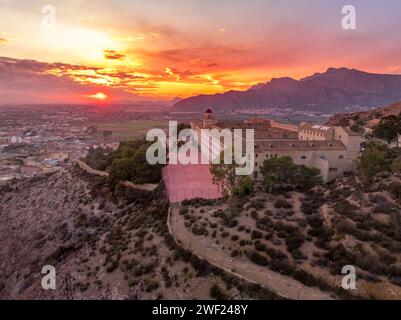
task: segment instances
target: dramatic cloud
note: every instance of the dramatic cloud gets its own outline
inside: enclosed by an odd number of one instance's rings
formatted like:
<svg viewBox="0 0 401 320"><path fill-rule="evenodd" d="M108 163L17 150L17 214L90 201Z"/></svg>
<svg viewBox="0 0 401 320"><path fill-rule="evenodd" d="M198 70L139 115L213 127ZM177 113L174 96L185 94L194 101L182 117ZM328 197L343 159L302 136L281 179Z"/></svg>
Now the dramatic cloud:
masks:
<svg viewBox="0 0 401 320"><path fill-rule="evenodd" d="M126 56L126 55L122 53L115 50L113 50L107 49L103 51L104 55L104 56L106 59L115 60L121 60L125 58Z"/></svg>
<svg viewBox="0 0 401 320"><path fill-rule="evenodd" d="M128 99L134 101L140 98L136 95L121 88L100 83L98 84L94 81L88 80L83 84L83 78L96 79L96 74L102 70L95 68L89 68L82 66L59 63L46 63L33 60L22 60L4 57L0 57L0 95L2 104L17 103L88 103L91 95L95 95L99 92L104 93L113 100ZM135 79L134 76L125 75L126 79Z"/></svg>
<svg viewBox="0 0 401 320"><path fill-rule="evenodd" d="M401 4L399 0L388 0L392 4L384 7L377 1L365 0L358 8L358 18L357 29L350 32L341 28L341 0L325 1L311 0L306 4L299 4L291 0L273 1L235 1L223 0L207 4L202 0L183 1L179 0L113 1L100 0L94 5L87 1L69 1L53 0L58 12L63 13L57 16L57 29L50 32L41 29L40 21L32 12L38 9L34 0L26 0L23 5L17 1L6 1L2 8L5 13L0 20L0 35L1 55L20 59L2 58L2 73L0 77L0 93L7 93L9 101L30 95L46 100L64 101L66 96L72 99L93 97L100 93L107 95L107 99L146 98L160 98L187 97L192 95L220 93L230 90L245 90L252 86L275 77L289 76L298 79L310 74L323 71L330 67L349 67L377 73L399 73L401 46L399 38L401 26L398 21ZM16 20L25 22L15 27Z"/></svg>
<svg viewBox="0 0 401 320"><path fill-rule="evenodd" d="M4 38L0 36L0 45L7 45L8 43L8 41Z"/></svg>

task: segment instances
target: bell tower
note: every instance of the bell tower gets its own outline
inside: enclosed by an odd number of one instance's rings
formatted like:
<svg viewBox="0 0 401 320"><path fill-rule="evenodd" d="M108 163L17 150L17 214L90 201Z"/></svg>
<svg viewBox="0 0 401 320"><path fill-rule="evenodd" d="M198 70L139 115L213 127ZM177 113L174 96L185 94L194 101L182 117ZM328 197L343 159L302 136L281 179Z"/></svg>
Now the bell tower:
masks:
<svg viewBox="0 0 401 320"><path fill-rule="evenodd" d="M206 110L203 117L203 127L213 126L213 125L217 124L217 122L213 117L213 113L211 109L210 108Z"/></svg>

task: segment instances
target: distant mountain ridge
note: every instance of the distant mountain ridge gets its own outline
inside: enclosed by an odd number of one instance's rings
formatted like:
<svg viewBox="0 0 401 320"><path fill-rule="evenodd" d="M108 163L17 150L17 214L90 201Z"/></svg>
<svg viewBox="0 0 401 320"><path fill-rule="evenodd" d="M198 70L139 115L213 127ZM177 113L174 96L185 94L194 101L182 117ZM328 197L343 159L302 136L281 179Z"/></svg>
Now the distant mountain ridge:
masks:
<svg viewBox="0 0 401 320"><path fill-rule="evenodd" d="M179 111L203 111L206 107L218 111L224 111L267 108L290 108L297 110L319 111L325 113L329 113L345 111L352 107L376 108L394 103L401 100L401 75L379 74L369 73L354 69L342 68L329 68L325 73L317 73L299 80L288 77L274 78L269 82L256 85L245 91L229 91L223 94L205 95L196 96L181 100L174 104L173 109Z"/></svg>

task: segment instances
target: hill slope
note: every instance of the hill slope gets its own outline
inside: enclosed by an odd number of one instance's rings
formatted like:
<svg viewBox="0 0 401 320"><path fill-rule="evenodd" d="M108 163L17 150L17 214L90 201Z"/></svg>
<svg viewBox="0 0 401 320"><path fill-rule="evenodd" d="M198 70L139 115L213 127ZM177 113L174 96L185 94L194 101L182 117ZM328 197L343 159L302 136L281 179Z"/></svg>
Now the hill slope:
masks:
<svg viewBox="0 0 401 320"><path fill-rule="evenodd" d="M392 115L399 115L401 112L401 101L387 106L371 110L372 111L350 113L344 114L337 114L330 118L326 125L338 125L347 126L352 125L354 121L353 119L360 119L370 124L376 124L381 118Z"/></svg>

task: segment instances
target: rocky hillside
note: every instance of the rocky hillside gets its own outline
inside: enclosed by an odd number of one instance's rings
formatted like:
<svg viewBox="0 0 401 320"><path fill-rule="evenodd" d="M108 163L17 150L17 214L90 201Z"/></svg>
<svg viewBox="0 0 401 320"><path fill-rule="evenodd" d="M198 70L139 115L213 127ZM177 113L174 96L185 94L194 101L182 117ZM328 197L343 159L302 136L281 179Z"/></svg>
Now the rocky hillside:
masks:
<svg viewBox="0 0 401 320"><path fill-rule="evenodd" d="M332 117L327 123L329 125L338 125L347 126L352 125L355 119L359 119L368 124L376 124L381 118L392 115L399 115L401 112L401 101L387 106L364 112L359 112L343 114L337 114Z"/></svg>
<svg viewBox="0 0 401 320"><path fill-rule="evenodd" d="M320 111L326 113L340 112L352 107L362 107L375 108L390 104L401 100L401 75L373 74L353 69L341 68L330 68L325 72L312 75L298 81L288 77L273 79L269 82L255 86L246 91L232 91L222 94L196 96L177 102L172 109L183 111L198 111L202 112L208 107L218 111L226 111L246 109L254 109L266 107L285 108L291 108L298 110Z"/></svg>
<svg viewBox="0 0 401 320"><path fill-rule="evenodd" d="M223 294L233 299L244 298L275 298L276 296L268 291L245 283L218 271L207 264L176 246L168 232L166 224L168 205L160 188L154 192L140 191L119 187L112 193L102 179L85 173L77 167L67 172L61 172L0 186L0 299L154 299L158 298L181 299L206 299ZM56 267L56 290L45 291L41 286L42 275L41 271L44 264Z"/></svg>

